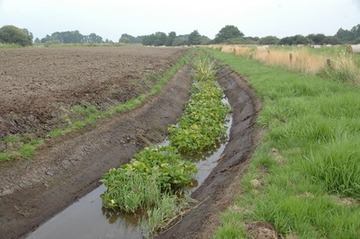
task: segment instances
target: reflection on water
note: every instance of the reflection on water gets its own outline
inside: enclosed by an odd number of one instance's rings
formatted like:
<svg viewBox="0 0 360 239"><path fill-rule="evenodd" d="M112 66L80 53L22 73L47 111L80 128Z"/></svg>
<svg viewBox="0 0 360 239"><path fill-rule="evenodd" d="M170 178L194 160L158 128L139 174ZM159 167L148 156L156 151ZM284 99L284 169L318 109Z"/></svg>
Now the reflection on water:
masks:
<svg viewBox="0 0 360 239"><path fill-rule="evenodd" d="M130 214L126 214L103 209L100 196L105 190L105 186L103 184L58 214L35 230L35 231L28 235L27 239L124 239L142 239L145 232L141 226L142 212L136 215ZM196 165L199 170L195 177L195 181L192 188L187 192L192 193L201 185L218 163L227 142L224 141L210 153L189 157ZM233 118L229 115L227 125L228 129L226 135L229 140L230 128ZM165 140L161 145L168 145L169 141ZM224 102L228 103L225 98Z"/></svg>
<svg viewBox="0 0 360 239"><path fill-rule="evenodd" d="M138 239L142 238L142 229L138 226L140 219L133 216L102 210L102 201L100 196L105 190L105 186L102 185L70 206L60 213L42 225L27 237L29 239L108 239L131 238Z"/></svg>

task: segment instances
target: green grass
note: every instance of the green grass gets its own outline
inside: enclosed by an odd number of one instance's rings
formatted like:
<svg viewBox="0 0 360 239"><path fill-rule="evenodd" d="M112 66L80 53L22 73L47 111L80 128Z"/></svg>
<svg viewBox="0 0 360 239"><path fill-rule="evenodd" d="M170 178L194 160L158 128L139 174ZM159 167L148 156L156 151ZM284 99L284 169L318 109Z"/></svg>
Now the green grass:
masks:
<svg viewBox="0 0 360 239"><path fill-rule="evenodd" d="M247 77L248 82L263 103L263 107L257 119L257 127L267 129L263 138L257 147L248 171L241 181L242 193L238 195L236 201L222 216L222 224L215 233L214 238L246 238L245 224L257 221L268 222L275 226L277 232L284 236L294 233L299 238L360 238L360 150L359 146L360 142L360 89L356 86L333 81L322 77L306 75L276 67L265 66L256 61L238 56L211 51L214 56L228 66L242 75ZM351 205L341 203L343 197L350 197L356 202ZM259 180L262 185L255 185L251 182L255 179Z"/></svg>
<svg viewBox="0 0 360 239"><path fill-rule="evenodd" d="M11 159L11 155L8 153L4 152L0 152L0 161L7 161Z"/></svg>
<svg viewBox="0 0 360 239"><path fill-rule="evenodd" d="M157 206L147 211L147 215L148 220L146 220L146 228L148 232L148 236L155 235L159 231L165 228L171 220L176 217L178 213L185 209L188 205L189 200L185 198L180 198L174 195L163 195L161 200Z"/></svg>
<svg viewBox="0 0 360 239"><path fill-rule="evenodd" d="M10 44L0 43L0 49L16 48L22 48L22 46L17 44Z"/></svg>

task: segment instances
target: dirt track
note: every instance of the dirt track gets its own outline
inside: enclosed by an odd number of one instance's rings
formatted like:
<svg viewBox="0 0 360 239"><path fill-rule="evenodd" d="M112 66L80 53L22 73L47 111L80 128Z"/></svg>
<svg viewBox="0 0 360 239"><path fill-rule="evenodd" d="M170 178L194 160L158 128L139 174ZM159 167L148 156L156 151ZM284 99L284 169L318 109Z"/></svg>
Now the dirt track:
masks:
<svg viewBox="0 0 360 239"><path fill-rule="evenodd" d="M167 125L174 123L182 113L184 103L188 100L190 87L192 82L190 68L183 68L165 87L161 93L139 108L126 114L121 114L114 118L101 121L96 128L88 128L83 131L64 140L51 147L42 149L34 161L20 161L12 165L12 171L5 167L0 167L1 178L0 185L0 238L21 238L34 228L78 198L86 194L97 186L102 173L129 161L133 154L150 142L159 142L165 137ZM198 190L194 192L192 196L201 202L173 227L161 234L158 238L210 238L214 229L218 223L217 219L218 213L225 209L231 202L236 192L236 184L246 166L246 161L251 155L254 138L254 131L253 124L258 108L253 94L242 78L226 68L222 68L219 72L219 82L224 89L230 103L234 110L230 140L218 165Z"/></svg>

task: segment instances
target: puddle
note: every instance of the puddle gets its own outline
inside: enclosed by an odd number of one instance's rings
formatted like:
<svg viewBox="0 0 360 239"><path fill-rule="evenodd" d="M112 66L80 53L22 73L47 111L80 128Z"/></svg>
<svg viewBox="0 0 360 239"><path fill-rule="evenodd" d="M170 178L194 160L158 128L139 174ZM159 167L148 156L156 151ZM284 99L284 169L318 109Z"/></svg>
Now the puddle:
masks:
<svg viewBox="0 0 360 239"><path fill-rule="evenodd" d="M87 239L117 239L121 238L142 239L144 232L141 227L141 218L136 219L133 215L129 216L125 214L110 214L102 209L102 201L100 196L105 190L105 186L103 184L55 216L40 226L26 237L28 239L62 239L66 238ZM195 163L199 171L194 177L197 182L197 186L189 189L189 193L194 192L204 181L216 166L225 148L227 141L219 146L215 151L199 157ZM228 118L226 135L228 140L232 121L231 114ZM165 140L161 145L168 145L168 141ZM223 102L228 104L226 97Z"/></svg>

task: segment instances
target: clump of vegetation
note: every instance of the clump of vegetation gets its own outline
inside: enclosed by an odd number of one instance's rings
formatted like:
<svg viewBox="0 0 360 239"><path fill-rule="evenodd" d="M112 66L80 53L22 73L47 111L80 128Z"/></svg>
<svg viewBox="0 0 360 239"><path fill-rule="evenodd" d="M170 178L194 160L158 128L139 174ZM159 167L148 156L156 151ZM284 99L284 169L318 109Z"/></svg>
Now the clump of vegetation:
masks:
<svg viewBox="0 0 360 239"><path fill-rule="evenodd" d="M360 161L360 151L359 147L360 139L356 136L351 138L346 138L338 140L320 148L308 156L304 166L309 173L314 181L323 184L326 189L331 193L340 194L358 199L360 200L360 166L358 165Z"/></svg>
<svg viewBox="0 0 360 239"><path fill-rule="evenodd" d="M187 104L183 115L179 120L177 125L173 125L169 127L170 137L170 144L176 147L182 152L188 154L197 154L217 145L218 142L225 138L226 130L225 122L226 120L226 115L230 113L230 107L222 102L223 92L219 86L214 81L215 78L214 63L209 61L208 58L201 59L193 65L195 65L195 82L191 91L191 99Z"/></svg>
<svg viewBox="0 0 360 239"><path fill-rule="evenodd" d="M136 210L147 208L156 204L157 199L159 199L160 193L182 193L183 189L191 184L192 178L197 171L195 165L189 161L183 160L181 156L174 147L165 146L153 147L148 147L136 154L130 163L124 165L117 169L113 169L106 173L101 180L107 188L106 193L102 195L103 200L103 204L106 208L115 209L120 209L126 212L133 212ZM153 189L154 193L150 198L148 194L149 187ZM133 197L139 199L128 199ZM132 194L137 194L136 196Z"/></svg>
<svg viewBox="0 0 360 239"><path fill-rule="evenodd" d="M360 70L359 68L350 56L346 55L345 53L341 53L336 59L336 61L331 63L331 61L328 63L330 64L325 67L324 67L318 71L318 74L323 77L334 80L340 81L346 83L360 84Z"/></svg>
<svg viewBox="0 0 360 239"><path fill-rule="evenodd" d="M11 47L11 44L16 44L22 46L27 46L32 45L32 41L33 37L32 33L30 32L26 29L21 29L17 27L10 25L6 25L0 28L0 43L4 43Z"/></svg>

